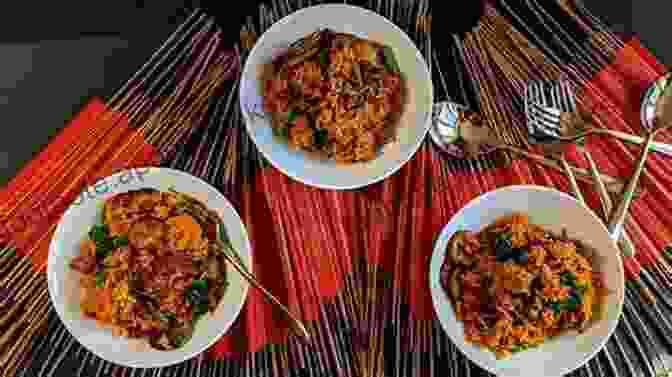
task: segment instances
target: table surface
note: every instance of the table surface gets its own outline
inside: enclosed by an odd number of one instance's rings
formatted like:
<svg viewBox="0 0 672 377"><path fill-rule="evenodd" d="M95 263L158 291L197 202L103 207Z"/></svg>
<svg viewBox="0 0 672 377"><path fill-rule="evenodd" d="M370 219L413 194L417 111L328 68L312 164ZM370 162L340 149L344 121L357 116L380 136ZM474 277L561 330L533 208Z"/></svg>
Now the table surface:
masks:
<svg viewBox="0 0 672 377"><path fill-rule="evenodd" d="M28 2L9 12L0 12L0 54L3 68L0 72L0 118L5 122L6 137L0 138L0 182L4 185L65 123L90 96L108 97L142 64L174 29L181 19L178 15L184 1L166 0L149 4L133 1L106 2L89 5L60 5L53 9L44 9L38 14ZM660 0L615 1L609 0L584 0L587 5L617 31L636 34L665 64L672 63L672 46L668 45L660 26L665 16Z"/></svg>

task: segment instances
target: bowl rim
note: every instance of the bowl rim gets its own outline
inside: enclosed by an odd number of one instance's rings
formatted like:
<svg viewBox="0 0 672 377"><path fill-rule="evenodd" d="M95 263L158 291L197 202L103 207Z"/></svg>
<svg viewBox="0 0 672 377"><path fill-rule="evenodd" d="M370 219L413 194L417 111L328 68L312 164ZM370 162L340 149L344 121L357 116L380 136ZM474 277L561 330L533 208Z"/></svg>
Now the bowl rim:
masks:
<svg viewBox="0 0 672 377"><path fill-rule="evenodd" d="M437 256L440 239L446 228L454 219L458 218L465 209L475 206L481 201L506 191L532 191L545 192L563 197L574 202L584 209L588 216L597 221L603 232L609 239L616 253L616 261L619 274L619 280L623 283L616 287L618 300L616 312L616 320L610 321L608 333L600 339L599 345L586 354L577 364L564 367L559 372L558 376L563 376L583 366L594 357L597 353L603 349L615 331L622 316L625 298L625 285L626 281L623 260L620 250L616 242L609 235L607 227L595 212L572 196L555 188L545 186L529 184L503 186L484 193L472 199L458 210L439 231L434 242L428 275L428 280L434 311L444 333L453 341L454 335L448 330L444 324L449 319L439 317L441 310L434 294L434 275L440 276L432 267L433 261ZM456 348L467 358L482 368L497 376L501 371L472 358L462 350L462 345L455 344ZM449 310L454 310L452 303L448 299ZM486 353L491 351L479 350L479 352ZM443 289L439 281L439 289Z"/></svg>
<svg viewBox="0 0 672 377"><path fill-rule="evenodd" d="M369 186L379 182L396 173L413 158L426 138L430 128L434 103L434 88L429 67L424 57L416 45L406 32L384 16L365 8L349 4L339 3L328 3L302 8L282 18L271 25L259 38L247 56L241 75L241 80L250 75L249 70L253 69L249 57L257 55L266 37L277 28L289 23L304 13L318 9L340 8L347 9L379 18L393 29L414 48L416 57L421 64L423 75L428 78L429 98L430 98L421 135L413 144L407 157L394 167L389 169L383 174L365 180L361 183L344 185L324 184L317 180L295 174L274 159L264 150L258 147L259 143L252 128L252 120L246 111L243 102L245 96L241 94L244 89L243 84L239 85L239 103L247 132L257 149L268 162L274 167L290 178L306 185L322 189L342 191L361 188Z"/></svg>
<svg viewBox="0 0 672 377"><path fill-rule="evenodd" d="M236 303L235 314L219 331L213 332L209 341L204 347L196 349L170 361L162 363L146 364L136 364L122 363L108 358L101 354L98 349L81 342L78 336L74 333L71 321L64 319L60 307L55 305L54 290L57 283L54 267L57 262L54 254L57 241L56 235L65 215L73 208L71 203L63 214L50 241L47 265L47 288L50 302L59 319L67 331L81 346L102 359L117 365L139 369L158 368L172 366L189 360L205 352L224 336L232 327L242 312L248 297L250 285L243 279L241 299L239 303ZM208 187L217 193L218 200L222 200L224 211L230 211L240 225L248 256L248 269L252 270L254 263L251 241L245 224L236 209L226 196L213 186L204 180L187 172L171 168L155 166L144 166L121 170L97 180L110 180L133 171L145 169L151 172L158 172L158 174L171 174L192 180L203 187ZM94 200L89 200L90 205L96 205L101 201L105 201L110 198L102 196ZM129 192L134 190L113 190L113 195ZM95 184L87 186L83 190L90 189ZM222 300L219 305L225 304Z"/></svg>

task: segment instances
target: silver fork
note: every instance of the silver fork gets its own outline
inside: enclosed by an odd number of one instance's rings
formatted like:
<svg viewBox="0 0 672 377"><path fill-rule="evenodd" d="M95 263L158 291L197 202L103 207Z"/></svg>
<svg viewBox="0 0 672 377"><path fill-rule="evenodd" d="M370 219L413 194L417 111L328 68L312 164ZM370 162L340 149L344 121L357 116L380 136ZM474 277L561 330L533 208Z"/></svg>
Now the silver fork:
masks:
<svg viewBox="0 0 672 377"><path fill-rule="evenodd" d="M569 83L562 81L551 83L536 81L531 83L526 87L525 94L525 105L526 109L528 130L531 140L536 143L554 143L563 141L562 123L561 121L563 113L574 113L576 110L576 105L575 96L572 88Z"/></svg>
<svg viewBox="0 0 672 377"><path fill-rule="evenodd" d="M574 91L569 82L561 81L550 86L550 94L544 94L544 84L540 82L531 83L526 89L525 96L531 100L525 102L526 112L534 115L535 122L528 123L528 130L531 141L538 143L561 142L571 143L579 141L592 134L598 134L607 135L632 144L644 144L646 140L642 137L610 129L591 126L589 121L582 124L582 128L578 128L571 124L561 122L561 116L563 112L575 112L576 106ZM672 145L660 142L651 141L650 149L666 155L672 156ZM547 106L538 100L546 101L554 97L559 100L556 106Z"/></svg>

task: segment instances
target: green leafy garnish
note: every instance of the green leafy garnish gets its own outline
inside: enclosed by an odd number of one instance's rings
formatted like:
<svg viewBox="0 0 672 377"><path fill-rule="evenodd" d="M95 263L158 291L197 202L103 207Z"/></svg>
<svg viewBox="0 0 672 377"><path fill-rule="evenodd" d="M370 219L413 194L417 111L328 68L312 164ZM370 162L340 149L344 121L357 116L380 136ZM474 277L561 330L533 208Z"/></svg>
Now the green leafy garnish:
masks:
<svg viewBox="0 0 672 377"><path fill-rule="evenodd" d="M565 271L560 274L560 281L562 285L570 287L576 287L576 277L574 273Z"/></svg>
<svg viewBox="0 0 672 377"><path fill-rule="evenodd" d="M585 283L587 284L580 285L576 285L576 289L582 296L589 287L590 289L591 284L589 283Z"/></svg>
<svg viewBox="0 0 672 377"><path fill-rule="evenodd" d="M503 231L505 232L498 233L496 237L496 241L511 241L512 239L512 232L508 231Z"/></svg>
<svg viewBox="0 0 672 377"><path fill-rule="evenodd" d="M89 236L93 241L97 243L106 241L108 238L109 231L108 227L104 224L100 224L98 225L94 225L90 231L89 232Z"/></svg>
<svg viewBox="0 0 672 377"><path fill-rule="evenodd" d="M322 66L325 67L329 64L328 59L327 50L323 49L322 49L319 54L319 61Z"/></svg>
<svg viewBox="0 0 672 377"><path fill-rule="evenodd" d="M101 271L103 270L96 272L95 279L97 288L103 288L105 284L106 276L106 275L105 271Z"/></svg>
<svg viewBox="0 0 672 377"><path fill-rule="evenodd" d="M121 236L115 237L113 240L113 244L115 249L120 247L127 246L129 243L127 236L123 235Z"/></svg>
<svg viewBox="0 0 672 377"><path fill-rule="evenodd" d="M384 64L387 70L391 72L397 73L401 71L400 70L395 58L392 50L389 46L385 46L383 49L385 59Z"/></svg>
<svg viewBox="0 0 672 377"><path fill-rule="evenodd" d="M179 348L180 347L181 347L189 340L186 336L180 335L179 335L174 338L174 345Z"/></svg>
<svg viewBox="0 0 672 377"><path fill-rule="evenodd" d="M194 314L199 317L209 311L209 306L207 302L203 303L199 303L198 305L194 306Z"/></svg>
<svg viewBox="0 0 672 377"><path fill-rule="evenodd" d="M287 122L290 123L291 123L295 120L298 115L295 111L290 111L288 114L287 118Z"/></svg>
<svg viewBox="0 0 672 377"><path fill-rule="evenodd" d="M162 312L158 314L161 321L166 322L175 321L176 319L176 317L174 313L168 312Z"/></svg>
<svg viewBox="0 0 672 377"><path fill-rule="evenodd" d="M508 231L500 233L496 235L495 242L495 251L497 258L498 262L503 262L507 261L511 257L513 249L512 240L512 233Z"/></svg>
<svg viewBox="0 0 672 377"><path fill-rule="evenodd" d="M328 130L319 128L315 130L313 135L315 144L320 148L326 145L328 140Z"/></svg>
<svg viewBox="0 0 672 377"><path fill-rule="evenodd" d="M185 292L185 300L189 305L193 306L195 313L207 312L209 303L208 288L208 284L206 280L199 279L201 280L195 280L189 288Z"/></svg>
<svg viewBox="0 0 672 377"><path fill-rule="evenodd" d="M561 310L570 311L572 311L576 309L580 303L581 299L577 296L571 296L565 302L561 304Z"/></svg>
<svg viewBox="0 0 672 377"><path fill-rule="evenodd" d="M114 245L113 239L109 237L109 228L104 224L100 224L98 225L94 225L89 232L89 236L91 240L95 242L96 248L96 254L98 258L103 259L107 257L111 252L115 248Z"/></svg>
<svg viewBox="0 0 672 377"><path fill-rule="evenodd" d="M276 127L272 127L273 134L280 137L287 138L289 134L289 131L287 127L282 126L278 126Z"/></svg>
<svg viewBox="0 0 672 377"><path fill-rule="evenodd" d="M208 288L208 284L206 280L200 279L198 280L194 280L191 286L193 290L194 289L198 289L207 290Z"/></svg>
<svg viewBox="0 0 672 377"><path fill-rule="evenodd" d="M109 232L109 228L104 224L99 224L93 226L89 232L89 236L96 246L96 256L100 259L104 259L112 253L112 251L120 247L128 245L129 242L127 236L110 237Z"/></svg>
<svg viewBox="0 0 672 377"><path fill-rule="evenodd" d="M556 302L549 304L550 308L557 314L564 311L573 311L581 304L582 300L582 296L578 292L572 294L568 299L560 303Z"/></svg>

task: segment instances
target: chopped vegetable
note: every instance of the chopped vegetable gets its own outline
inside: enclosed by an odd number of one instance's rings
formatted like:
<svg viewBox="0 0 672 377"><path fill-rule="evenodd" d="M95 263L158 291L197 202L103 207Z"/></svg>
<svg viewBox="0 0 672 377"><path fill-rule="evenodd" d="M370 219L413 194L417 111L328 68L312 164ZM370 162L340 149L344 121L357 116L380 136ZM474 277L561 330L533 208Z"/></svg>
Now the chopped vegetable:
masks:
<svg viewBox="0 0 672 377"><path fill-rule="evenodd" d="M208 284L206 280L195 280L192 284L192 286L191 287L195 289L207 290L208 288Z"/></svg>
<svg viewBox="0 0 672 377"><path fill-rule="evenodd" d="M159 315L160 320L166 322L175 321L176 319L176 317L174 313L168 312L160 312Z"/></svg>
<svg viewBox="0 0 672 377"><path fill-rule="evenodd" d="M274 135L279 136L285 138L287 138L289 134L289 131L287 127L281 126L277 126L272 128Z"/></svg>
<svg viewBox="0 0 672 377"><path fill-rule="evenodd" d="M103 288L105 285L106 274L105 271L102 270L97 272L95 277L96 281L96 287L99 288Z"/></svg>
<svg viewBox="0 0 672 377"><path fill-rule="evenodd" d="M575 288L576 288L577 291L583 295L587 290L591 289L592 285L590 282L588 282L584 284L577 284Z"/></svg>
<svg viewBox="0 0 672 377"><path fill-rule="evenodd" d="M102 225L94 225L89 232L89 236L96 246L96 255L98 259L104 259L114 250L115 246L112 238L109 237L109 228L104 224Z"/></svg>
<svg viewBox="0 0 672 377"><path fill-rule="evenodd" d="M298 113L294 111L290 111L288 114L287 118L287 122L291 124L291 122L292 124L298 115Z"/></svg>
<svg viewBox="0 0 672 377"><path fill-rule="evenodd" d="M392 50L389 46L385 46L384 48L383 46L383 51L385 60L384 64L388 71L395 72L395 73L400 72L400 70L395 58Z"/></svg>
<svg viewBox="0 0 672 377"><path fill-rule="evenodd" d="M561 310L572 311L576 309L577 308L581 301L580 297L576 295L572 295L566 300L568 301L563 302L560 307Z"/></svg>
<svg viewBox="0 0 672 377"><path fill-rule="evenodd" d="M183 249L188 247L188 245L195 241L201 240L203 235L203 231L199 223L192 216L185 214L177 216L167 219L165 223L174 228L180 237L177 241L178 248Z"/></svg>
<svg viewBox="0 0 672 377"><path fill-rule="evenodd" d="M511 352L514 353L518 353L525 350L527 348L523 345L516 345L512 347Z"/></svg>
<svg viewBox="0 0 672 377"><path fill-rule="evenodd" d="M512 240L512 235L509 231L498 234L495 240L495 252L497 257L497 261L503 262L511 258L513 249Z"/></svg>
<svg viewBox="0 0 672 377"><path fill-rule="evenodd" d="M98 260L104 259L110 255L114 249L129 245L128 239L125 235L114 237L110 237L109 228L106 224L94 225L89 232L89 236L96 246L96 256Z"/></svg>
<svg viewBox="0 0 672 377"><path fill-rule="evenodd" d="M105 241L108 238L109 230L107 226L103 224L98 224L100 225L94 225L90 231L89 232L89 237L96 243Z"/></svg>
<svg viewBox="0 0 672 377"><path fill-rule="evenodd" d="M114 247L115 249L120 247L127 246L129 243L128 237L124 235L116 237L115 237L113 241Z"/></svg>
<svg viewBox="0 0 672 377"><path fill-rule="evenodd" d="M108 288L97 288L97 298L96 302L97 306L96 311L96 319L102 322L107 323L111 323L114 313L112 294L112 289Z"/></svg>
<svg viewBox="0 0 672 377"><path fill-rule="evenodd" d="M183 346L188 340L189 339L185 336L181 335L174 337L174 346L178 347L178 348Z"/></svg>
<svg viewBox="0 0 672 377"><path fill-rule="evenodd" d="M560 281L562 285L570 287L576 287L576 276L571 272L569 272L565 271L560 274Z"/></svg>
<svg viewBox="0 0 672 377"><path fill-rule="evenodd" d="M328 54L326 49L322 49L319 54L319 58L320 64L321 65L324 67L328 66L329 63L328 58Z"/></svg>
<svg viewBox="0 0 672 377"><path fill-rule="evenodd" d="M208 308L209 301L208 290L208 282L205 280L195 280L189 288L185 292L185 299L187 303L193 306L195 313L202 313L207 312Z"/></svg>

